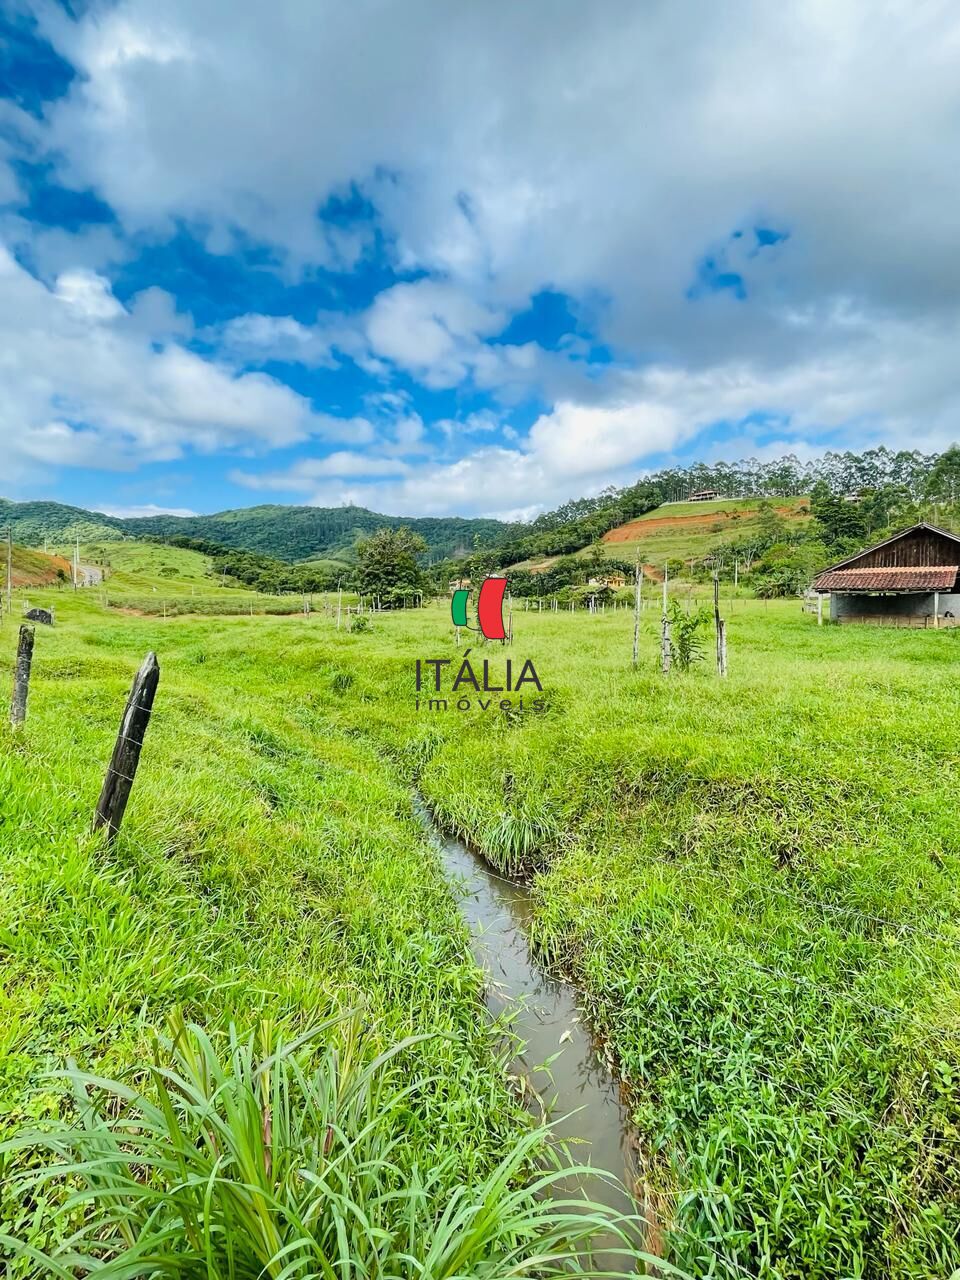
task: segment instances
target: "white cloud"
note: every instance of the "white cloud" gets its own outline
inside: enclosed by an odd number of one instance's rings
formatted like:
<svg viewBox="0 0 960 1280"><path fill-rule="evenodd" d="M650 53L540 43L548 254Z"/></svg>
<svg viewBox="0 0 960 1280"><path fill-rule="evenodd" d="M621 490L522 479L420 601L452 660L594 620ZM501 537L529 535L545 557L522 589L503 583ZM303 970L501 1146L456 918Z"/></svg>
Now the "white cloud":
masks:
<svg viewBox="0 0 960 1280"><path fill-rule="evenodd" d="M861 442L944 443L960 420L955 368L960 318L960 77L960 10L864 0L740 0L738 4L559 6L546 0L494 7L424 0L254 1L120 0L110 7L86 6L77 22L52 3L37 5L43 30L82 73L43 121L16 120L21 136L73 186L97 190L128 231L158 237L181 221L203 229L210 249L226 254L245 237L272 245L291 276L315 264L351 267L370 246L369 228L325 226L317 214L330 194L355 183L378 206L384 238L402 268L430 276L385 289L361 316L304 325L289 316L241 316L215 337L229 361L323 364L347 355L374 379L408 375L432 390L487 389L503 406L536 395L549 406L526 437L407 473L347 472L355 491L402 510L539 506L624 475L720 419L748 442L750 414L775 413L798 442L834 430ZM14 392L0 419L22 457L141 459L178 456L185 448L268 448L322 435L349 445L379 439L371 466L425 445L414 407L338 421L262 374L243 374L169 343L189 332L169 304L144 298L127 316L104 283L107 265L123 251L112 228L76 237L17 229L9 218L3 232L24 239L43 280L58 279L57 293L24 284L26 322L17 325L15 303L2 299L0 371ZM616 366L587 369L581 345L550 353L533 343L496 343L509 317L545 286L594 300L594 324L618 354ZM708 251L718 273L741 278L746 302L725 291L686 296ZM439 423L448 445L468 448L487 420ZM765 224L791 233L783 245L758 251L752 229ZM158 354L148 344L151 328L169 344ZM345 480L317 471L318 486Z"/></svg>
<svg viewBox="0 0 960 1280"><path fill-rule="evenodd" d="M122 0L111 9L92 6L77 23L51 4L40 9L45 31L83 73L50 113L49 141L69 178L96 186L130 227L153 227L182 216L210 224L224 248L237 227L302 259L326 261L338 252L315 213L331 191L361 181L387 214L403 263L435 269L501 300L514 300L548 281L578 293L586 286L608 291L618 333L651 339L668 319L674 340L695 258L746 218L779 218L795 230L795 254L776 279L813 297L825 289L856 292L897 307L950 301L960 280L953 213L960 185L956 163L960 17L951 6L873 5L866 0L796 0L776 7L754 0L735 5L651 6L615 2L610 13L540 0L494 10L421 1L360 0L318 7L309 0L257 3L170 1L159 10L150 0ZM703 340L723 341L715 322L703 321ZM765 290L764 267L753 262L754 288Z"/></svg>
<svg viewBox="0 0 960 1280"><path fill-rule="evenodd" d="M192 509L176 507L166 507L154 504L141 504L126 506L102 505L98 506L92 505L91 510L120 519L137 518L164 515L182 517L191 517L199 514Z"/></svg>
<svg viewBox="0 0 960 1280"><path fill-rule="evenodd" d="M116 301L106 280L87 269L61 273L53 290L34 278L0 244L0 370L5 392L0 404L0 435L8 465L22 472L27 463L124 469L142 462L176 459L188 451L253 450L291 445L314 437L361 444L374 438L372 425L364 418L343 419L314 411L307 400L263 373L239 373L227 364L206 360L174 342L157 343L158 333L145 331L150 317L169 329L173 319L168 298L140 295L132 316Z"/></svg>
<svg viewBox="0 0 960 1280"><path fill-rule="evenodd" d="M483 352L482 339L495 333L505 325L505 314L477 303L466 291L435 280L422 279L414 283L396 285L379 294L365 319L366 337L374 354L414 374L427 386L439 388L453 386L465 380Z"/></svg>
<svg viewBox="0 0 960 1280"><path fill-rule="evenodd" d="M750 419L760 407L783 432L773 452L792 451L809 458L817 451L812 439L841 429L849 448L876 443L932 451L952 442L960 416L960 387L949 373L950 355L960 342L960 328L941 334L892 320L878 327L860 327L856 339L831 356L818 356L798 366L772 370L745 363L719 365L694 375L670 365L619 374L610 402L560 401L511 446L482 446L453 461L430 460L397 475L375 469L337 472L339 483L330 483L331 472L322 469L300 474L300 488L318 505L350 501L392 514L492 513L508 519L519 518L636 475L649 457L670 454L715 423L726 423L732 449L709 446L711 456L769 455L771 447L758 446ZM927 412L917 420L916 404L924 402Z"/></svg>
<svg viewBox="0 0 960 1280"><path fill-rule="evenodd" d="M338 451L321 458L304 458L282 471L253 473L235 470L228 477L235 483L254 490L266 489L284 492L309 492L317 489L319 482L334 478L363 478L407 475L411 470L407 463L395 458L377 457L350 451Z"/></svg>
<svg viewBox="0 0 960 1280"><path fill-rule="evenodd" d="M492 410L487 409L473 412L460 419L442 419L435 424L436 428L441 431L450 439L454 439L458 437L492 433L500 429L502 424L500 415Z"/></svg>
<svg viewBox="0 0 960 1280"><path fill-rule="evenodd" d="M270 361L301 363L307 365L333 365L330 335L318 326L306 326L290 316L251 313L239 316L229 321L218 336L225 350L240 359L252 364L260 364Z"/></svg>
<svg viewBox="0 0 960 1280"><path fill-rule="evenodd" d="M193 336L194 328L192 316L177 310L176 302L172 295L158 287L149 287L131 298L129 310L129 328L147 335L154 341L165 341L175 338L189 338Z"/></svg>
<svg viewBox="0 0 960 1280"><path fill-rule="evenodd" d="M92 224L73 231L31 222L18 214L0 211L0 241L21 261L27 263L38 277L49 283L62 274L81 267L102 274L131 258L132 250L115 227L101 224Z"/></svg>
<svg viewBox="0 0 960 1280"><path fill-rule="evenodd" d="M96 321L116 318L124 313L124 309L113 295L110 283L107 279L88 269L80 268L64 272L56 279L55 296L72 309L83 319Z"/></svg>

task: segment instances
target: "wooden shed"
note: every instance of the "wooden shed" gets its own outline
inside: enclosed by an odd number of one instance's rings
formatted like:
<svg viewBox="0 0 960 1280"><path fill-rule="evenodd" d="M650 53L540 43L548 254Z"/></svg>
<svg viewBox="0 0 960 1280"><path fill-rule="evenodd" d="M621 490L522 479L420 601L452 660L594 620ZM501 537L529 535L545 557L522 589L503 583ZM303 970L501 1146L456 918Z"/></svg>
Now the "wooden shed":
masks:
<svg viewBox="0 0 960 1280"><path fill-rule="evenodd" d="M935 626L955 624L960 617L960 536L922 522L825 570L814 581L813 590L830 596L830 619L839 622L856 622L898 626Z"/></svg>

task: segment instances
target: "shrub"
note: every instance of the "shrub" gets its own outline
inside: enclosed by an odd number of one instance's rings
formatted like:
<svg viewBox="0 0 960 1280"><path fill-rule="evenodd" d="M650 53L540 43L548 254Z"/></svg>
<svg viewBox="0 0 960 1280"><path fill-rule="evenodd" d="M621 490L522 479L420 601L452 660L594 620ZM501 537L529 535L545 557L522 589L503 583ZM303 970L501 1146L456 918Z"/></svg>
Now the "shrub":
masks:
<svg viewBox="0 0 960 1280"><path fill-rule="evenodd" d="M686 614L675 599L671 602L670 615L670 626L671 662L680 671L688 671L695 663L704 660L704 646L700 633L710 619L710 612L703 608L694 613Z"/></svg>

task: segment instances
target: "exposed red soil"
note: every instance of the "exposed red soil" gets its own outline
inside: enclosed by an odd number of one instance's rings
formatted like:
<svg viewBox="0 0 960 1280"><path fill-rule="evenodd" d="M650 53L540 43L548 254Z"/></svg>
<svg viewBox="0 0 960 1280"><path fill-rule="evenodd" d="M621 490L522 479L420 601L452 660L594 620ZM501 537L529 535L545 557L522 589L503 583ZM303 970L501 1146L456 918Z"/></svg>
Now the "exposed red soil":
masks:
<svg viewBox="0 0 960 1280"><path fill-rule="evenodd" d="M14 562L12 570L12 586L17 587L44 586L56 583L58 569L63 570L69 580L72 574L72 568L70 562L61 556L48 556L49 567L45 563L42 569L33 567L27 568L18 565Z"/></svg>
<svg viewBox="0 0 960 1280"><path fill-rule="evenodd" d="M750 518L758 513L754 510L732 509L682 515L650 518L640 518L611 530L603 536L602 541L612 543L638 541L646 534L660 530L682 528L694 525L705 526L717 521L730 520L735 516L742 518ZM797 508L788 506L779 506L774 509L780 515L788 518L797 516Z"/></svg>

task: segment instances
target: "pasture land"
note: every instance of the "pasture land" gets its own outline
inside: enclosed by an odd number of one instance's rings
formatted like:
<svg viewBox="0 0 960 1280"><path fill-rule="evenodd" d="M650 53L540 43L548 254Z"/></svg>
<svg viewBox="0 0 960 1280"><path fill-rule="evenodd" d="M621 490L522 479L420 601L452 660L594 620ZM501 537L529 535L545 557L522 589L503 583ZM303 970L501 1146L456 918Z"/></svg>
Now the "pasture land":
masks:
<svg viewBox="0 0 960 1280"><path fill-rule="evenodd" d="M346 1003L360 1007L377 1045L430 1029L450 1033L415 1050L414 1068L439 1075L409 1109L410 1150L421 1160L457 1153L450 1180L482 1176L525 1125L481 1013L478 974L467 957L464 929L410 804L414 782L441 819L501 867L534 875L534 943L555 966L577 979L626 1082L666 1255L691 1274L788 1280L949 1276L960 1264L960 876L959 633L820 627L793 602L729 602L730 678L720 682L708 663L688 675L657 673L657 612L643 614L640 670L630 671L631 615L516 614L512 660L534 660L547 711L460 688L441 710L416 705L415 660L448 657L446 691L460 658L442 608L375 617L363 633L336 632L329 618L118 617L84 593L60 594L56 631L40 630L28 722L17 741L0 729L2 1048L0 1109L10 1127L60 1107L55 1086L36 1089L37 1071L70 1055L113 1071L134 1060L171 1008L214 1024L230 1014L246 1025L264 1012L293 1029ZM129 678L148 647L157 650L164 674L124 833L108 854L87 829ZM2 1222L43 1235L42 1215L6 1203ZM469 655L501 672L507 653L490 645ZM0 679L8 684L14 632L2 631Z"/></svg>
<svg viewBox="0 0 960 1280"><path fill-rule="evenodd" d="M210 558L195 551L165 545L125 540L80 544L80 563L101 570L103 577L95 586L80 588L83 594L95 593L97 600L120 612L174 617L189 614L213 616L263 614L287 615L303 611L302 597L294 593L273 595L235 586L226 579L212 572ZM329 613L336 603L336 592L328 592L311 596L314 607ZM344 592L343 606L356 604L356 595ZM60 594L70 594L73 588L67 583ZM67 548L65 554L74 554Z"/></svg>

